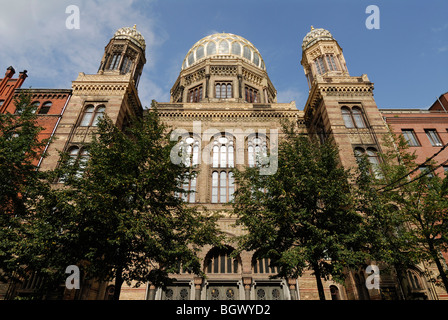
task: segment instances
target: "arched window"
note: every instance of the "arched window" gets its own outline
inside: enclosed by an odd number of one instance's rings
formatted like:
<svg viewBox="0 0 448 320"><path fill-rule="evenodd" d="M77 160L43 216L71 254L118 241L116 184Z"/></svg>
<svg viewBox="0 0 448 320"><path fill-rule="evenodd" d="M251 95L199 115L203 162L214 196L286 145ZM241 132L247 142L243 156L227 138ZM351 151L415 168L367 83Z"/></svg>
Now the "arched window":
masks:
<svg viewBox="0 0 448 320"><path fill-rule="evenodd" d="M248 141L248 166L251 167L260 166L261 162L262 164L262 159L267 157L267 145L266 138L265 136L256 134L256 135L249 136Z"/></svg>
<svg viewBox="0 0 448 320"><path fill-rule="evenodd" d="M339 290L335 285L331 285L330 287L330 291L332 300L341 300L341 299L340 295Z"/></svg>
<svg viewBox="0 0 448 320"><path fill-rule="evenodd" d="M193 170L197 167L199 163L200 145L200 140L192 135L187 135L189 136L184 137L180 143L180 152L182 156L182 162L188 167L192 168ZM182 182L182 188L189 193L183 193L181 196L184 201L190 203L194 203L196 200L197 174L194 172L190 178Z"/></svg>
<svg viewBox="0 0 448 320"><path fill-rule="evenodd" d="M49 111L52 105L52 102L45 102L40 109L39 108L38 114L47 114ZM38 101L36 106L40 105Z"/></svg>
<svg viewBox="0 0 448 320"><path fill-rule="evenodd" d="M352 109L352 113L354 121L355 124L357 128L366 128L366 126L363 115L361 109L357 107L353 107Z"/></svg>
<svg viewBox="0 0 448 320"><path fill-rule="evenodd" d="M188 95L187 101L191 103L200 102L202 99L203 89L202 85L199 85L189 90Z"/></svg>
<svg viewBox="0 0 448 320"><path fill-rule="evenodd" d="M332 54L327 54L326 56L326 60L328 67L330 71L337 71L337 66L335 62L334 55Z"/></svg>
<svg viewBox="0 0 448 320"><path fill-rule="evenodd" d="M212 152L212 157L213 161L212 163L212 167L217 168L217 167L222 168L234 168L234 143L233 138L229 136L222 135L214 138Z"/></svg>
<svg viewBox="0 0 448 320"><path fill-rule="evenodd" d="M407 278L412 290L422 290L422 286L421 284L420 277L416 271L412 270L408 270L407 273Z"/></svg>
<svg viewBox="0 0 448 320"><path fill-rule="evenodd" d="M212 41L207 44L207 55L211 55L216 54L216 44Z"/></svg>
<svg viewBox="0 0 448 320"><path fill-rule="evenodd" d="M229 52L229 42L226 40L222 40L219 44L219 53L222 54L228 54Z"/></svg>
<svg viewBox="0 0 448 320"><path fill-rule="evenodd" d="M96 107L92 105L88 105L84 110L83 116L81 122L80 121L80 126L97 126L98 120L104 116L105 109L105 105L100 105Z"/></svg>
<svg viewBox="0 0 448 320"><path fill-rule="evenodd" d="M365 153L371 166L369 170L371 174L373 173L376 178L379 179L383 177L381 172L380 165L380 159L377 150L374 148L370 147L365 150L362 148L358 147L354 149L354 151L355 156L358 160L358 162Z"/></svg>
<svg viewBox="0 0 448 320"><path fill-rule="evenodd" d="M323 57L319 57L314 60L316 68L318 74L324 74L326 72L326 68L324 62Z"/></svg>
<svg viewBox="0 0 448 320"><path fill-rule="evenodd" d="M105 110L105 106L103 105L101 105L96 108L94 118L92 124L92 126L97 126L99 119L103 118Z"/></svg>
<svg viewBox="0 0 448 320"><path fill-rule="evenodd" d="M276 274L279 272L278 267L274 266L271 265L271 259L264 257L258 257L258 255L254 255L253 259L252 260L252 268L254 273L256 274L260 273L261 274L268 273L272 274Z"/></svg>
<svg viewBox="0 0 448 320"><path fill-rule="evenodd" d="M83 116L81 121L80 126L88 126L92 123L91 122L93 116L94 110L95 109L93 105L90 105L85 108Z"/></svg>
<svg viewBox="0 0 448 320"><path fill-rule="evenodd" d="M342 115L346 128L355 128L355 126L352 117L350 109L347 107L342 107L341 109Z"/></svg>
<svg viewBox="0 0 448 320"><path fill-rule="evenodd" d="M230 82L217 82L215 85L215 97L219 99L233 98L232 97L232 83Z"/></svg>
<svg viewBox="0 0 448 320"><path fill-rule="evenodd" d="M238 55L241 56L241 45L237 42L232 42L231 50L232 54Z"/></svg>
<svg viewBox="0 0 448 320"><path fill-rule="evenodd" d="M204 267L206 273L239 273L239 255L235 258L231 256L233 250L229 247L221 248L214 248L209 251L206 256L204 260Z"/></svg>
<svg viewBox="0 0 448 320"><path fill-rule="evenodd" d="M86 148L81 148L77 146L74 146L68 149L68 158L66 164L68 167L75 166L78 168L74 174L75 179L76 178L81 178L87 166L88 161L90 157L89 152ZM60 178L59 182L64 182L68 177L67 173L64 176Z"/></svg>
<svg viewBox="0 0 448 320"><path fill-rule="evenodd" d="M128 56L125 56L123 62L121 69L121 73L124 74L128 73L131 69L133 63L132 59Z"/></svg>
<svg viewBox="0 0 448 320"><path fill-rule="evenodd" d="M342 115L346 128L366 128L366 124L362 111L359 107L354 107L351 109L346 106L345 106L341 108L341 111Z"/></svg>
<svg viewBox="0 0 448 320"><path fill-rule="evenodd" d="M121 54L119 53L114 53L112 57L111 61L109 65L109 70L113 70L118 69L120 60L121 58Z"/></svg>
<svg viewBox="0 0 448 320"><path fill-rule="evenodd" d="M235 190L234 177L232 172L224 171L212 171L212 196L211 203L225 203L229 202L233 200L233 194Z"/></svg>
<svg viewBox="0 0 448 320"><path fill-rule="evenodd" d="M196 60L198 60L204 57L204 45L203 47L202 45L198 47L196 51Z"/></svg>
<svg viewBox="0 0 448 320"><path fill-rule="evenodd" d="M251 87L246 85L245 88L245 100L250 103L258 103L260 99L259 98L259 94L257 89Z"/></svg>
<svg viewBox="0 0 448 320"><path fill-rule="evenodd" d="M220 170L213 170L212 173L211 196L212 203L226 203L232 201L235 188L234 183L234 177L231 170L234 166L234 157L235 157L233 136L219 135L214 137L212 151L212 168L220 168Z"/></svg>
<svg viewBox="0 0 448 320"><path fill-rule="evenodd" d="M244 46L243 51L243 57L251 61L252 60L251 51L249 47L248 46Z"/></svg>

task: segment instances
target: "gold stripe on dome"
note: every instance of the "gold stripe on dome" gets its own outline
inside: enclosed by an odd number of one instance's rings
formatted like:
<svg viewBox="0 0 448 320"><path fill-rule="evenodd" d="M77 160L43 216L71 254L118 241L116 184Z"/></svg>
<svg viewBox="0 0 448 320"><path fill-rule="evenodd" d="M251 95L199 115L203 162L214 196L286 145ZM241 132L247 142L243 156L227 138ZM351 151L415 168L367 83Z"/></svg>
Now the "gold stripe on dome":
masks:
<svg viewBox="0 0 448 320"><path fill-rule="evenodd" d="M249 41L240 36L229 33L217 33L204 37L195 43L188 52L182 64L182 70L186 69L207 58L217 58L230 59L236 57L240 58L261 69L266 70L264 61L258 49ZM220 45L225 41L224 46ZM198 51L201 47L201 51L199 54ZM214 47L209 47L211 43Z"/></svg>

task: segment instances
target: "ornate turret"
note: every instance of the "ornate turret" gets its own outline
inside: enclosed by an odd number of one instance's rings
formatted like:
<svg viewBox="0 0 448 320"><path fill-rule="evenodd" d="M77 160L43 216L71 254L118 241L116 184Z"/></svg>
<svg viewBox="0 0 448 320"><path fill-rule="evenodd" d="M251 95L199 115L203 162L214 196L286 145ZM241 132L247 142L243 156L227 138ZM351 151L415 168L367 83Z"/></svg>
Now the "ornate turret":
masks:
<svg viewBox="0 0 448 320"><path fill-rule="evenodd" d="M144 38L135 25L132 27L125 27L118 29L106 47L98 72L100 74L124 74L131 73L136 87L138 86L139 81L144 65L146 62L145 54L146 44Z"/></svg>
<svg viewBox="0 0 448 320"><path fill-rule="evenodd" d="M309 88L311 89L312 84L316 76L349 76L342 50L342 49L329 31L322 28L315 29L312 25L311 30L304 38L302 44L302 59L301 63L308 81Z"/></svg>

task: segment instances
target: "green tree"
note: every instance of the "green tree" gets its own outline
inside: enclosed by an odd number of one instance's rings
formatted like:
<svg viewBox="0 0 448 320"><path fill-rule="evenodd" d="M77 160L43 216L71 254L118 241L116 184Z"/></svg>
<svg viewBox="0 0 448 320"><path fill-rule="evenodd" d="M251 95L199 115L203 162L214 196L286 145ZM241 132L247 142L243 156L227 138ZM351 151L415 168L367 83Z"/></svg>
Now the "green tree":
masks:
<svg viewBox="0 0 448 320"><path fill-rule="evenodd" d="M40 178L40 174L37 170L37 164L49 139L40 139L39 134L43 128L37 125L36 107L30 104L31 95L24 91L13 99L16 110L15 114L8 113L0 114L0 280L6 281L6 279L12 280L13 273L19 275L21 269L16 268L20 265L17 247L24 236L24 224L33 212L34 198L48 186Z"/></svg>
<svg viewBox="0 0 448 320"><path fill-rule="evenodd" d="M378 170L382 173L377 177L369 173L369 166L365 159L360 162L360 174L358 180L358 186L359 210L365 214L369 241L372 247L372 253L377 259L395 267L401 285L406 270L422 261L434 262L438 269L443 285L448 289L448 282L446 273L440 260L442 251L446 251L448 247L447 229L448 209L447 191L448 179L434 175L435 164L430 158L425 162L428 172L420 172L419 166L416 162L416 155L409 152L409 146L402 136L391 135L385 136L386 151L381 154L381 163Z"/></svg>
<svg viewBox="0 0 448 320"><path fill-rule="evenodd" d="M371 259L382 264L382 273L391 273L396 272L400 287L402 293L404 287L402 281L408 268L419 262L419 254L415 249L417 244L417 240L414 233L408 228L406 228L407 220L400 210L397 203L390 198L393 196L392 191L382 192L377 191L384 185L385 178L393 179L406 173L402 168L394 167L386 173L384 166L386 160L382 161L381 168L373 168L372 164L368 161L367 156L358 157L358 163L357 176L354 193L356 201L356 207L358 212L362 213L363 221L363 237L367 244L368 251ZM394 152L389 155L392 161L397 160L397 154Z"/></svg>
<svg viewBox="0 0 448 320"><path fill-rule="evenodd" d="M35 221L29 225L34 242L28 255L33 265L42 270L47 270L47 277L55 279L53 284L63 281L65 267L75 264L79 266L85 279L95 279L99 281L110 281L115 278L115 299L119 299L122 283L134 281L137 286L148 281L157 286L164 286L168 281L168 273L179 273L179 266L196 274L202 275L200 260L196 254L200 247L207 244L217 244L220 240L216 224L217 216L206 213L203 209L186 205L178 195L185 191L180 187L180 182L191 177L190 168L172 163L170 153L176 142L169 140L170 132L160 120L155 107L142 119L133 119L129 128L123 132L106 117L99 121L97 131L88 147L88 161L68 161L68 154L62 154L61 166L51 174L63 179L64 186L53 190L51 195L39 202Z"/></svg>
<svg viewBox="0 0 448 320"><path fill-rule="evenodd" d="M362 249L360 240L362 219L354 209L349 172L340 166L338 151L330 140L321 145L295 130L294 125L284 125L285 138L279 143L278 156L278 171L271 175L260 175L259 168L246 168L242 170L235 170L235 178L238 185L233 206L239 224L245 228L247 233L239 238L239 250L256 250L263 256L271 258L272 264L279 267L278 277L295 278L301 275L305 270L310 269L314 272L320 299L325 300L322 279L332 278L343 283L346 269L363 263L366 257Z"/></svg>

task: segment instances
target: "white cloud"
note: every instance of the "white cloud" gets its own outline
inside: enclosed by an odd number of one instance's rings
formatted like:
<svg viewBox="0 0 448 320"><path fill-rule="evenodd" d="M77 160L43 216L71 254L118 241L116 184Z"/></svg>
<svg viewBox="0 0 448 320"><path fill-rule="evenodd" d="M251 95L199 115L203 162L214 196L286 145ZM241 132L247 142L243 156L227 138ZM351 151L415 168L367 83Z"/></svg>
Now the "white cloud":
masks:
<svg viewBox="0 0 448 320"><path fill-rule="evenodd" d="M299 108L304 107L300 104L304 104L304 95L300 90L293 88L285 88L287 89L279 90L277 93L277 102L280 103L288 103L292 101L296 101L296 106Z"/></svg>
<svg viewBox="0 0 448 320"><path fill-rule="evenodd" d="M79 72L90 74L97 72L105 47L116 30L124 26L132 26L136 24L138 29L144 36L147 46L146 50L147 62L145 69L150 68L157 64L157 55L153 54L166 40L168 36L158 25L155 19L149 16L150 11L140 9L134 0L26 0L3 3L0 13L0 37L4 46L0 52L1 68L5 70L11 64L18 72L27 69L29 77L23 87L70 88L71 81L75 80ZM146 98L151 96L157 99L157 95L163 96L163 89L148 78L148 73L144 69L140 84L140 90ZM79 7L80 17L80 29L66 29L66 19L71 15L65 11L68 5L75 5ZM150 100L146 101L141 97L143 105L150 104ZM149 86L142 89L143 84Z"/></svg>

